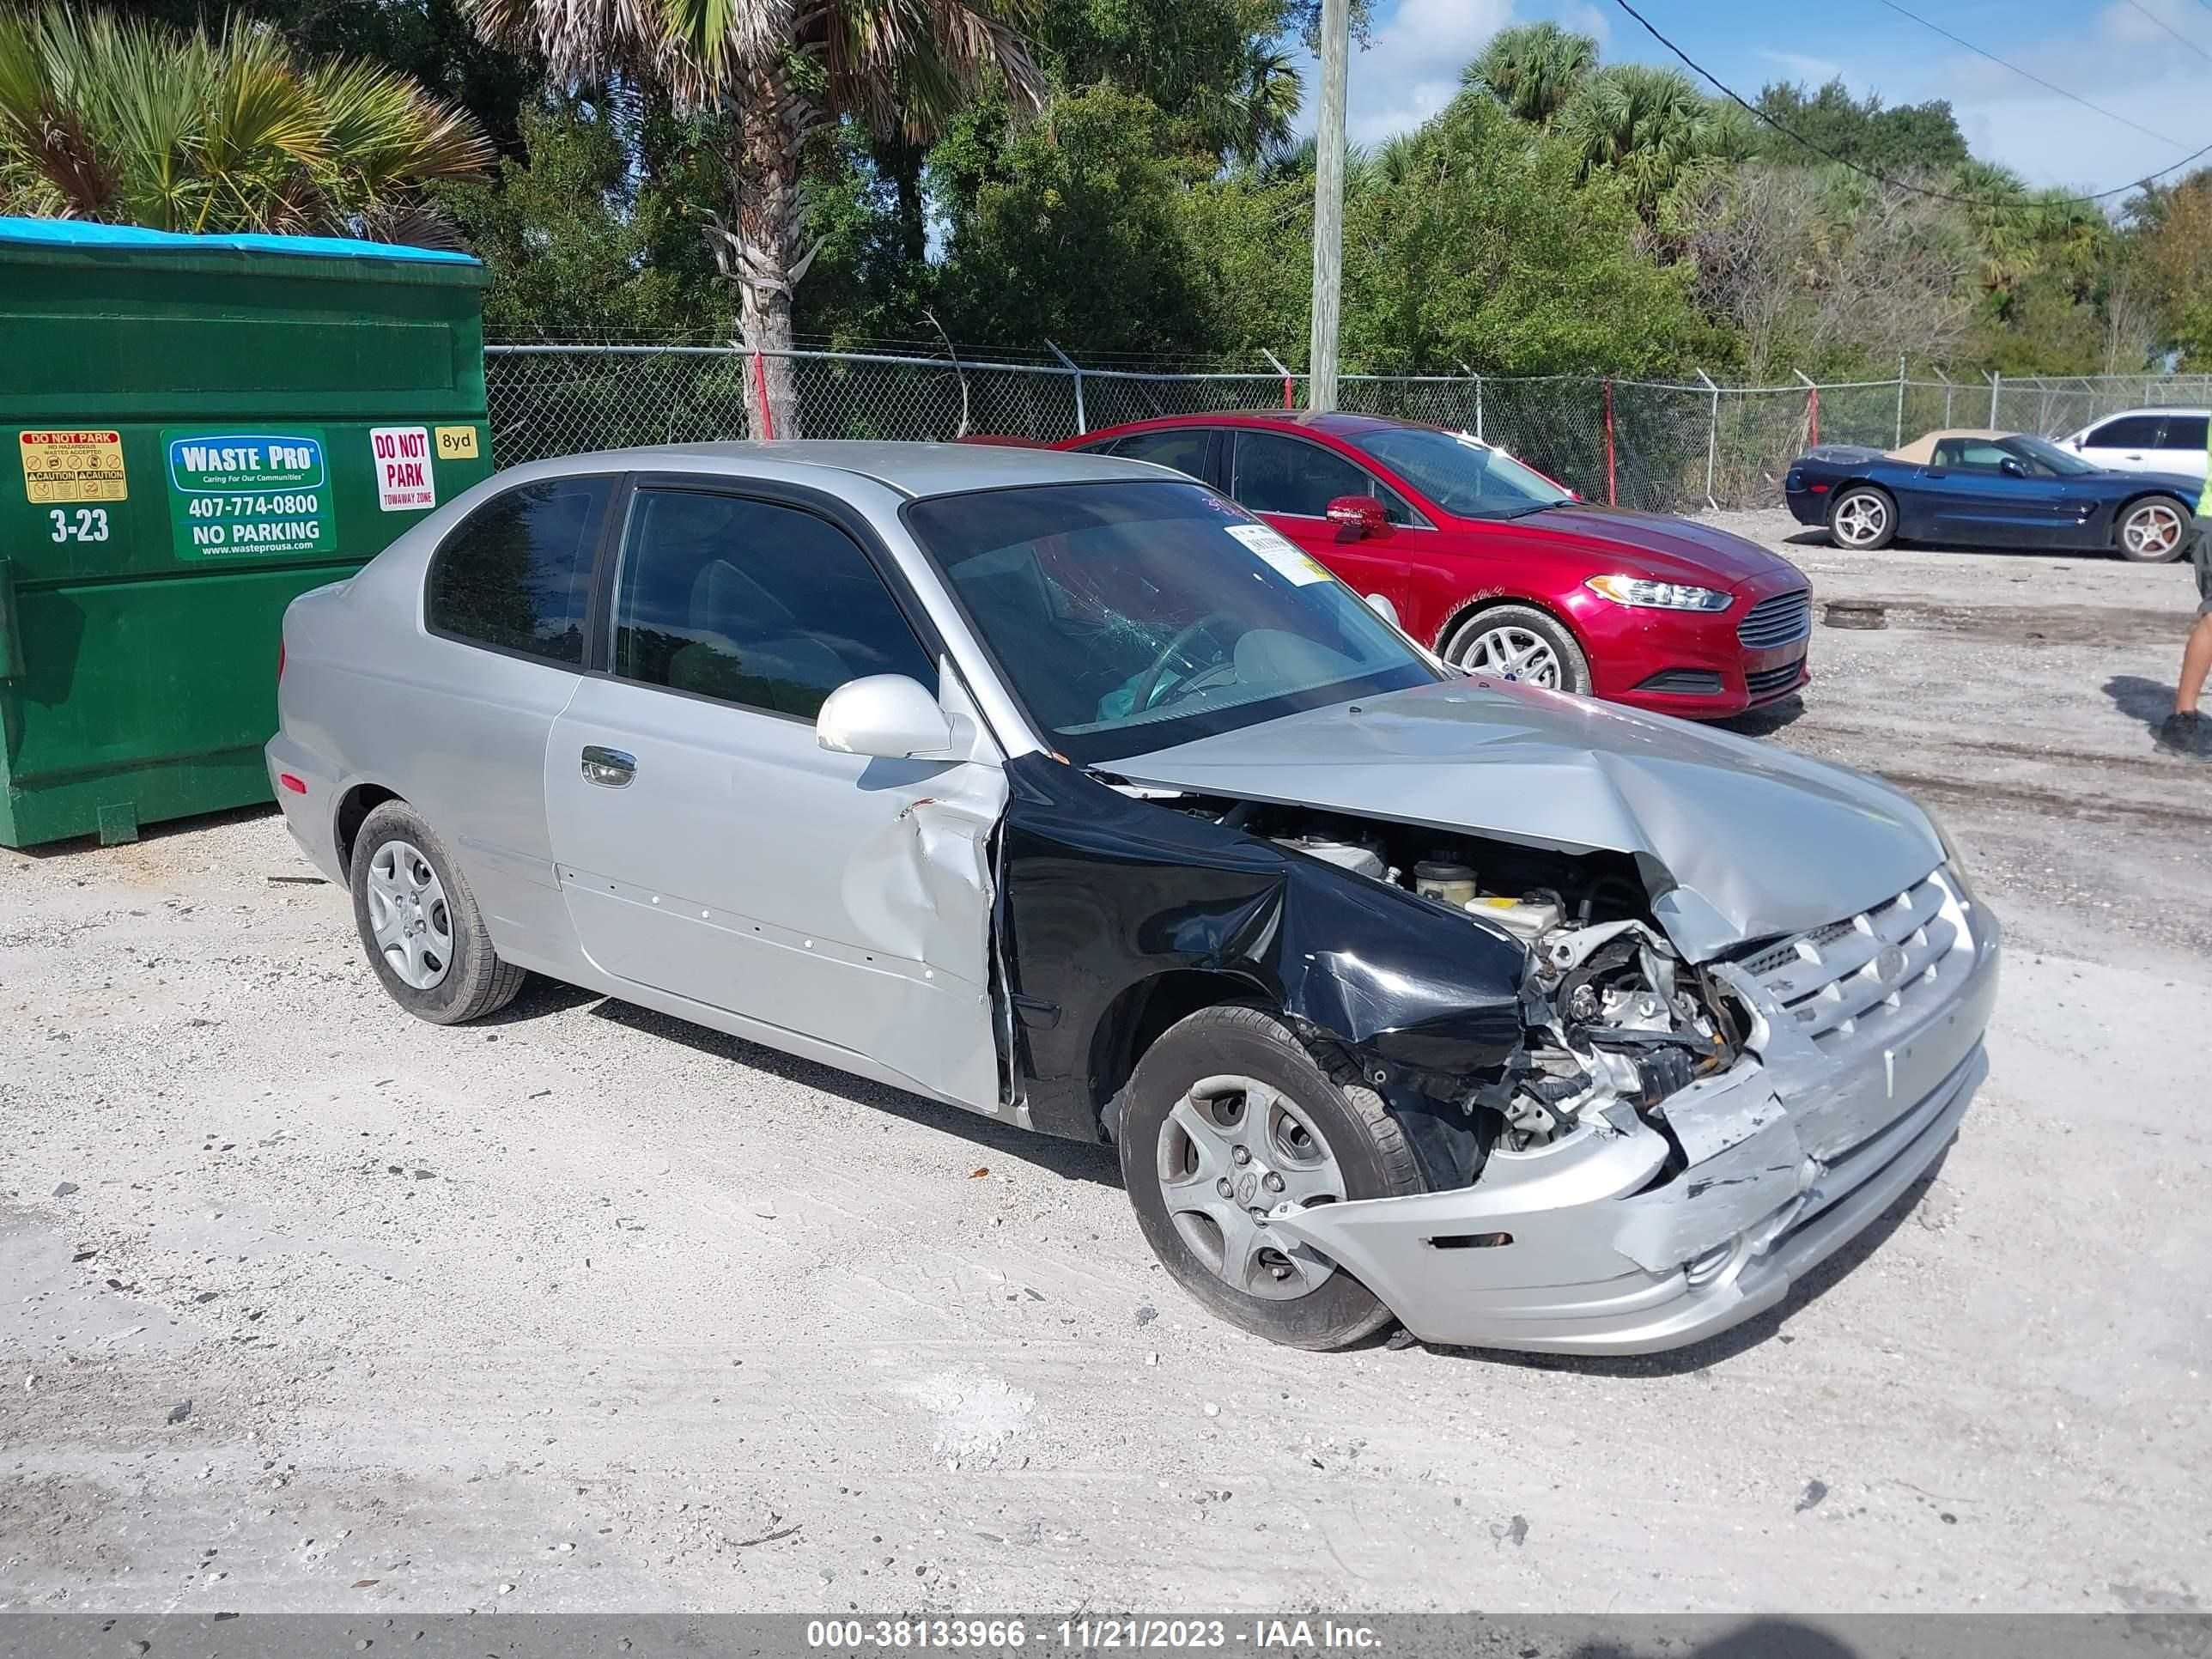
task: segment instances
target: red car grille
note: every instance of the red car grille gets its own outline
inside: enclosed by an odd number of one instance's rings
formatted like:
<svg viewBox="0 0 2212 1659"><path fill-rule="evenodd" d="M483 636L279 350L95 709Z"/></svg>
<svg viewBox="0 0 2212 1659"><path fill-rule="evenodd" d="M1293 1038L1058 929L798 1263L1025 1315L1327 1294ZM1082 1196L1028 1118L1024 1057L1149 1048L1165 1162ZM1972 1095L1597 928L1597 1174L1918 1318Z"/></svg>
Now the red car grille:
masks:
<svg viewBox="0 0 2212 1659"><path fill-rule="evenodd" d="M1738 629L1738 640L1747 649L1762 651L1776 648L1810 636L1811 590L1802 589L1759 600L1745 616Z"/></svg>

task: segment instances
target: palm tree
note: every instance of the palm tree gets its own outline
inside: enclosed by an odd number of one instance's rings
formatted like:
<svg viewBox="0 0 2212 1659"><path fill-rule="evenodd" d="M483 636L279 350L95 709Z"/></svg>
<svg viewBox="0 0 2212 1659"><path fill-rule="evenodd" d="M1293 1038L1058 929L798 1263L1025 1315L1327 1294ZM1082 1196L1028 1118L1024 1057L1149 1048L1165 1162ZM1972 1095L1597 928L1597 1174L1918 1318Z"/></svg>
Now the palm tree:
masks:
<svg viewBox="0 0 2212 1659"><path fill-rule="evenodd" d="M1717 131L1713 107L1681 72L1638 64L1609 66L1585 78L1560 117L1560 129L1579 152L1582 176L1607 171L1621 177L1646 221L1655 216L1661 198L1698 162L1711 155L1723 135Z"/></svg>
<svg viewBox="0 0 2212 1659"><path fill-rule="evenodd" d="M304 63L267 27L234 17L217 37L198 28L187 34L52 1L35 12L0 9L0 201L11 211L179 231L346 234L434 246L453 246L453 229L425 196L428 185L478 175L492 158L492 146L471 118L388 68L357 62Z"/></svg>
<svg viewBox="0 0 2212 1659"><path fill-rule="evenodd" d="M1547 126L1556 120L1579 84L1596 66L1599 49L1594 37L1566 30L1550 21L1504 29L1492 38L1480 56L1462 70L1462 82L1471 89L1488 90L1517 118Z"/></svg>
<svg viewBox="0 0 2212 1659"><path fill-rule="evenodd" d="M707 235L723 271L738 289L742 337L755 351L784 354L793 346L793 295L820 245L807 248L799 179L810 140L847 118L880 139L926 137L996 69L1024 110L1041 105L1044 82L1013 23L1028 12L1030 0L464 0L480 33L495 43L537 50L556 76L582 83L625 76L659 83L683 109L720 114L731 131L732 213L712 216ZM763 362L769 417L777 436L799 433L793 360L779 354Z"/></svg>
<svg viewBox="0 0 2212 1659"><path fill-rule="evenodd" d="M1218 97L1218 108L1207 112L1219 151L1234 159L1250 162L1281 154L1293 143L1293 125L1302 102L1303 82L1291 52L1276 44L1256 41L1248 52L1238 79Z"/></svg>

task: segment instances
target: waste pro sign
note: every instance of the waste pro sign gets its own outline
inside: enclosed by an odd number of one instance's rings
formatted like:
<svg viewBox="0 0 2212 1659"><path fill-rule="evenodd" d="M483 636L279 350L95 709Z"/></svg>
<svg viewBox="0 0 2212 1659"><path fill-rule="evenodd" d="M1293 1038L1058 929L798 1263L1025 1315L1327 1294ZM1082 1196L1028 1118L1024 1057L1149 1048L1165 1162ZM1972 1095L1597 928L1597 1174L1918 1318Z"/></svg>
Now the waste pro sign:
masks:
<svg viewBox="0 0 2212 1659"><path fill-rule="evenodd" d="M428 430L424 426L372 428L370 433L380 508L386 512L423 510L436 506L436 492Z"/></svg>
<svg viewBox="0 0 2212 1659"><path fill-rule="evenodd" d="M336 554L326 449L319 428L228 430L163 430L162 434L175 556L182 561Z"/></svg>

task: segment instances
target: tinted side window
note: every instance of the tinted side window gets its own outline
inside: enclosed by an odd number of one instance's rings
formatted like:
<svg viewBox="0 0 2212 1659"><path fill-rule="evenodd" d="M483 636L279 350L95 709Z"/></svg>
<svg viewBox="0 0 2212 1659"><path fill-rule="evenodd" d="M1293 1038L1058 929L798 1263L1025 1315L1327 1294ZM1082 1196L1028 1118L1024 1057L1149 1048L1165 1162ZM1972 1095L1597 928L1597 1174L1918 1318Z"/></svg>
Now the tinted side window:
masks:
<svg viewBox="0 0 2212 1659"><path fill-rule="evenodd" d="M935 668L867 557L852 539L830 522L796 507L702 492L656 489L638 493L628 522L614 599L614 672L621 677L787 715L812 719L830 691L854 678L901 672L933 687Z"/></svg>
<svg viewBox="0 0 2212 1659"><path fill-rule="evenodd" d="M1205 429L1182 428L1139 434L1122 439L1112 450L1118 457L1170 466L1194 478L1204 482L1210 434Z"/></svg>
<svg viewBox="0 0 2212 1659"><path fill-rule="evenodd" d="M2140 449L2158 447L2161 419L2152 416L2122 416L2106 422L2091 433L2086 446L2103 448Z"/></svg>
<svg viewBox="0 0 2212 1659"><path fill-rule="evenodd" d="M451 533L434 557L428 577L425 616L432 631L574 667L582 665L584 623L589 606L594 553L613 483L608 477L579 477L526 484L487 501Z"/></svg>
<svg viewBox="0 0 2212 1659"><path fill-rule="evenodd" d="M1372 483L1362 468L1316 444L1268 433L1240 430L1237 433L1234 499L1251 511L1324 518L1328 501L1337 496L1376 494Z"/></svg>
<svg viewBox="0 0 2212 1659"><path fill-rule="evenodd" d="M2203 450L2207 445L2208 421L2206 416L2174 416L2167 418L2160 447L2171 449Z"/></svg>

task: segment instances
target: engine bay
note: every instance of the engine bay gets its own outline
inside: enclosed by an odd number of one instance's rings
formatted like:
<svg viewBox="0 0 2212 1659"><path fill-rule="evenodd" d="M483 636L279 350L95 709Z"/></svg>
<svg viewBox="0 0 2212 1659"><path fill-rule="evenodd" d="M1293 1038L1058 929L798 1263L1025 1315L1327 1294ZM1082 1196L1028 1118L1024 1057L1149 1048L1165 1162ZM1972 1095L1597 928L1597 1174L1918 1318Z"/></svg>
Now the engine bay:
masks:
<svg viewBox="0 0 2212 1659"><path fill-rule="evenodd" d="M1633 860L1619 854L1563 853L1432 829L1291 807L1182 797L1171 805L1368 879L1407 890L1475 927L1516 941L1528 954L1522 1001L1526 1044L1498 1077L1389 1076L1380 1086L1436 1176L1470 1182L1493 1147L1516 1152L1543 1147L1588 1125L1601 1132L1632 1127L1614 1115L1632 1112L1663 1132L1665 1101L1695 1080L1733 1066L1753 1024L1747 1012L1703 969L1686 962L1651 920L1649 900Z"/></svg>

